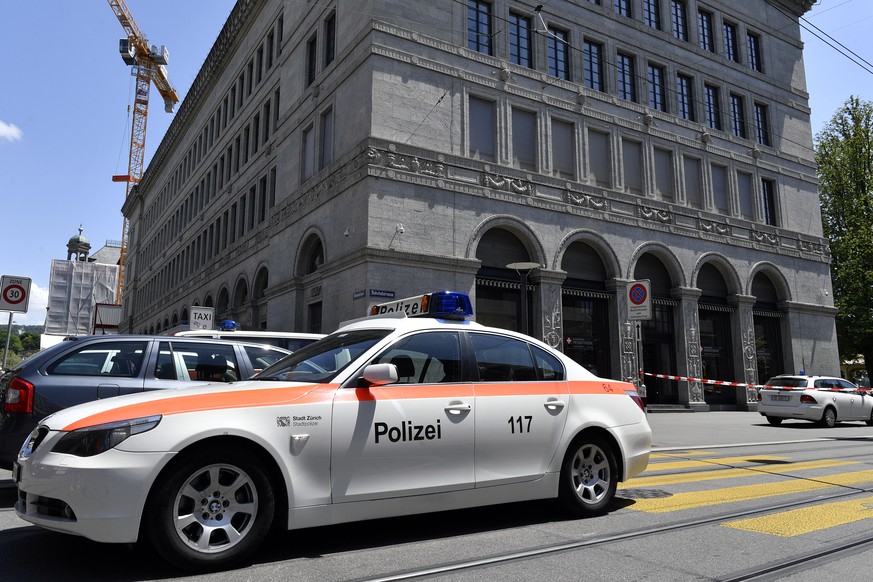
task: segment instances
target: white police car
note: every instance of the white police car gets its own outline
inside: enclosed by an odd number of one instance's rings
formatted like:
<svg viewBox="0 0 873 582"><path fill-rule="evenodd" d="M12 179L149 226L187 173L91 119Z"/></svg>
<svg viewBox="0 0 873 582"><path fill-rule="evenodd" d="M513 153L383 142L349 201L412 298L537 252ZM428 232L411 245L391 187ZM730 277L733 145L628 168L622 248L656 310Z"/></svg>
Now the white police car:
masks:
<svg viewBox="0 0 873 582"><path fill-rule="evenodd" d="M71 407L44 419L22 447L12 474L20 489L15 509L20 518L52 530L81 535L96 541L129 543L146 538L167 560L186 569L207 570L228 567L253 553L274 522L290 529L523 500L557 497L576 516L594 515L607 510L619 481L630 479L647 468L652 433L633 385L596 377L564 355L527 336L467 321L472 312L468 296L444 291L376 308L394 315L357 321L277 362L250 381L120 397Z"/></svg>

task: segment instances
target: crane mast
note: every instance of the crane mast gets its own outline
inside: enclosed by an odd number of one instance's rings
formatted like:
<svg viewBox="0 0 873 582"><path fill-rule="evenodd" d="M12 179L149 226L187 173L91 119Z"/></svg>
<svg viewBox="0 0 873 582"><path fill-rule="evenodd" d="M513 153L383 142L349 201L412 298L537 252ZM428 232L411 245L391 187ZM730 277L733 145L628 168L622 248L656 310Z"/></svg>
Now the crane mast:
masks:
<svg viewBox="0 0 873 582"><path fill-rule="evenodd" d="M132 67L131 74L137 78L132 109L132 120L128 170L128 174L112 176L113 182L126 182L125 201L142 176L144 165L146 130L150 88L153 82L163 98L166 112L172 113L175 105L179 100L177 93L170 83L166 70L168 59L168 52L165 46L150 46L146 37L140 30L123 0L107 0L125 32L127 36L119 41L119 51L124 62ZM116 303L121 304L125 278L125 264L128 240L128 220L124 216L119 261L119 272L116 293Z"/></svg>

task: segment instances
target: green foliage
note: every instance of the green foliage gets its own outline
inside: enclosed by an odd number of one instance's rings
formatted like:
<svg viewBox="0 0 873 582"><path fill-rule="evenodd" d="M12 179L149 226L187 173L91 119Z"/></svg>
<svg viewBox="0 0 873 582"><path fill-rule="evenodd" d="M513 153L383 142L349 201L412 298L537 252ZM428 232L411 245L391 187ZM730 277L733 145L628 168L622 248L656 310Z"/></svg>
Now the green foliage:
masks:
<svg viewBox="0 0 873 582"><path fill-rule="evenodd" d="M36 351L40 349L40 333L27 331L20 334L20 338L23 351Z"/></svg>
<svg viewBox="0 0 873 582"><path fill-rule="evenodd" d="M23 348L21 340L17 334L13 333L9 340L9 348L10 354L15 353L21 352ZM7 333L7 329L2 329L4 330L0 330L0 350L4 350L6 347Z"/></svg>
<svg viewBox="0 0 873 582"><path fill-rule="evenodd" d="M873 365L873 104L851 96L816 137L816 156L824 231L829 240L832 257L831 271L835 305L838 310L836 321L838 339L843 359L851 359L860 354L864 355L869 374Z"/></svg>

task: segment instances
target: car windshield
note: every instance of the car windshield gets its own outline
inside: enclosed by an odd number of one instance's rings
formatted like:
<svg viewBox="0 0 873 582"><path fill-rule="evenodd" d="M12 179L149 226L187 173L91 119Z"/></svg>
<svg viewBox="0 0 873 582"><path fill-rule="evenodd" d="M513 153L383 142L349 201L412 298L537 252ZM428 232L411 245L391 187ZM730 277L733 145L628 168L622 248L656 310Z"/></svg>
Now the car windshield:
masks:
<svg viewBox="0 0 873 582"><path fill-rule="evenodd" d="M765 385L772 386L795 387L806 387L808 382L805 378L771 378Z"/></svg>
<svg viewBox="0 0 873 582"><path fill-rule="evenodd" d="M387 329L365 330L334 333L305 347L282 359L253 377L253 380L311 382L318 383L328 383L352 362L392 331Z"/></svg>

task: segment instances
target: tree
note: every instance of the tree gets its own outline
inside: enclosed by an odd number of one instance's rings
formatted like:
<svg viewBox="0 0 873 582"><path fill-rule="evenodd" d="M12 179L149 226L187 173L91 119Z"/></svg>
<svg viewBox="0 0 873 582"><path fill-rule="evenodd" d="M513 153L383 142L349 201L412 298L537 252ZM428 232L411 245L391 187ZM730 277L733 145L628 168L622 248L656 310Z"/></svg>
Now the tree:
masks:
<svg viewBox="0 0 873 582"><path fill-rule="evenodd" d="M842 359L851 359L863 354L869 378L873 378L873 103L853 97L849 98L817 136L816 155L824 231L829 240L832 258L831 270L835 305L838 311L835 321Z"/></svg>
<svg viewBox="0 0 873 582"><path fill-rule="evenodd" d="M19 353L22 349L22 345L19 336L13 333L9 339L9 349L10 353ZM5 330L0 330L0 350L5 350L6 346L7 330L3 329ZM2 363L1 359L0 363Z"/></svg>
<svg viewBox="0 0 873 582"><path fill-rule="evenodd" d="M20 334L20 338L23 350L26 351L38 351L40 348L41 339L39 333L28 331Z"/></svg>

